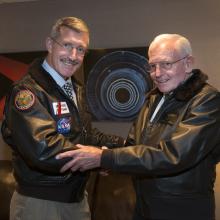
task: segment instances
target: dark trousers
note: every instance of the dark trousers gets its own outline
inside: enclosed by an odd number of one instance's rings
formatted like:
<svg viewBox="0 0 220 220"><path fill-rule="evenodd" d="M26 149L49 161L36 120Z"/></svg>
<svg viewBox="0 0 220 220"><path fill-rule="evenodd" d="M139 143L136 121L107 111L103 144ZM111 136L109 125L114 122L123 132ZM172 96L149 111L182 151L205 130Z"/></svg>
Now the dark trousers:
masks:
<svg viewBox="0 0 220 220"><path fill-rule="evenodd" d="M136 206L132 220L198 220L215 220L215 207L214 196L212 197L192 198L184 198L180 199L166 198L155 198L157 199L152 198L143 204L139 202Z"/></svg>

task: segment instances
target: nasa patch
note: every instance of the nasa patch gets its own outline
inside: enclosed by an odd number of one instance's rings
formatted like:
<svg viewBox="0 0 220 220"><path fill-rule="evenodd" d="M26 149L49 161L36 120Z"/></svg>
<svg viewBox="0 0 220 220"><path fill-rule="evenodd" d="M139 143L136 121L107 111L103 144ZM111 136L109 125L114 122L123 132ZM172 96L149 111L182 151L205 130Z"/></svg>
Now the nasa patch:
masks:
<svg viewBox="0 0 220 220"><path fill-rule="evenodd" d="M71 118L69 117L67 118L61 118L57 123L57 129L58 133L62 134L66 134L70 132L71 126Z"/></svg>
<svg viewBox="0 0 220 220"><path fill-rule="evenodd" d="M15 105L18 110L27 110L31 108L34 104L35 100L35 95L29 90L25 89L20 91L15 95L15 99L14 101Z"/></svg>

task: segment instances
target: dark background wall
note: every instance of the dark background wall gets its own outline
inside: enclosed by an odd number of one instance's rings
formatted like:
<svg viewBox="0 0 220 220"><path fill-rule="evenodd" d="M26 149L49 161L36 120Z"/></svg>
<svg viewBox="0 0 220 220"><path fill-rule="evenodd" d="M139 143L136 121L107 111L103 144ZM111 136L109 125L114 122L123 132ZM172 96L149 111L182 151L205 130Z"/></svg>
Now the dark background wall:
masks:
<svg viewBox="0 0 220 220"><path fill-rule="evenodd" d="M44 45L45 39L49 32L51 26L56 19L63 16L78 16L85 20L91 29L91 49L102 48L141 47L149 45L150 41L158 34L163 33L179 33L185 35L192 43L193 50L196 57L196 66L207 72L213 85L220 89L220 70L219 66L220 54L220 0L135 0L113 0L109 1L105 0L42 0L24 3L0 4L0 53L31 51L41 51L45 49ZM94 122L96 126L107 132L116 133L126 136L130 125L129 123L101 122ZM216 191L217 211L217 219L220 219L220 187L220 179L217 180L215 190ZM0 137L0 159L10 158L10 153ZM220 171L218 168L217 173L219 178Z"/></svg>

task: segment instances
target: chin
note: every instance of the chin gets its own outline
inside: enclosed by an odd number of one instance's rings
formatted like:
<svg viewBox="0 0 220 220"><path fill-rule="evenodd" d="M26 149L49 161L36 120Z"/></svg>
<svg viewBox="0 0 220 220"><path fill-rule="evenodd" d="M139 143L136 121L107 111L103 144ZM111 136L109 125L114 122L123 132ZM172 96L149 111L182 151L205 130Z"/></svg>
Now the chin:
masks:
<svg viewBox="0 0 220 220"><path fill-rule="evenodd" d="M158 86L159 91L163 93L166 92L167 92L167 88L166 88L163 86Z"/></svg>
<svg viewBox="0 0 220 220"><path fill-rule="evenodd" d="M159 91L163 93L168 93L172 90L168 89L162 88L158 87Z"/></svg>
<svg viewBox="0 0 220 220"><path fill-rule="evenodd" d="M174 88L168 87L170 86L163 85L159 85L157 86L159 90L159 91L163 93L167 93L171 92Z"/></svg>

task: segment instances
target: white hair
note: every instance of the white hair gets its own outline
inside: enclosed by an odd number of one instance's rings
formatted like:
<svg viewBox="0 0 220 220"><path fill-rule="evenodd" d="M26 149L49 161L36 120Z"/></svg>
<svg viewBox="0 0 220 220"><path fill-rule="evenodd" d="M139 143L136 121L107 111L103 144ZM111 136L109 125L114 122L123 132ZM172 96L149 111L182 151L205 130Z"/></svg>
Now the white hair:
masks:
<svg viewBox="0 0 220 220"><path fill-rule="evenodd" d="M172 41L174 44L175 49L185 56L190 55L192 55L192 50L191 45L188 39L183 36L182 36L178 34L161 34L154 38L154 39L151 43L149 47L149 51L156 45L163 42Z"/></svg>

